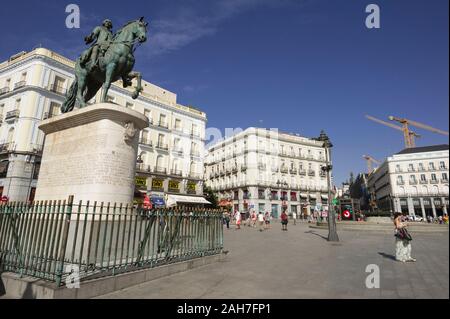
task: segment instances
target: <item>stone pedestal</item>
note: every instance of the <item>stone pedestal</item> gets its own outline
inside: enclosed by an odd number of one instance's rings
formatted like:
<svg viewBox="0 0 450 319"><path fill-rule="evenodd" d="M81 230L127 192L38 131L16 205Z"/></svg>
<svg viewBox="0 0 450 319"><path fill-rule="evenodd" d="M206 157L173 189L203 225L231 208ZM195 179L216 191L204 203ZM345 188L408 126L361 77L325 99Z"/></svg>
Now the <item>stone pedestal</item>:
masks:
<svg viewBox="0 0 450 319"><path fill-rule="evenodd" d="M143 128L148 127L148 119L142 114L118 105L106 103L102 103L80 109L43 121L39 127L45 134L45 142L36 193L35 200L67 200L70 195L74 195L74 204L83 201L127 204L132 203L134 195L135 174L139 133Z"/></svg>

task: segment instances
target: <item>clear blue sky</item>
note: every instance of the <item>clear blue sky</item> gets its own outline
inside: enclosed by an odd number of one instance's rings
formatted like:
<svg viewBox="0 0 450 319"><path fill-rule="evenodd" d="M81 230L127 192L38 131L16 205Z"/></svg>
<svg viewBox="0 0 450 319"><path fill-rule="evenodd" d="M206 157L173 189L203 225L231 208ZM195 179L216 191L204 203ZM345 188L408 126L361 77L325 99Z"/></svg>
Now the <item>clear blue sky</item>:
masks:
<svg viewBox="0 0 450 319"><path fill-rule="evenodd" d="M4 60L18 51L29 50L40 44L75 59L84 46L83 37L106 16L113 20L115 30L127 21L144 16L150 21L149 41L137 50L137 69L143 72L145 79L177 93L181 104L197 106L208 113L208 126L217 128L259 126L272 127L309 136L318 136L321 129L325 129L334 143L334 155L335 179L338 184L348 178L349 172L365 171L366 165L361 156L366 153L380 160L404 147L401 132L366 120L363 115L367 114L386 119L390 114L419 121L445 130L449 129L449 67L448 0L308 0L254 0L154 1L135 0L126 2L120 1L10 1L2 3L0 15L0 59ZM365 27L365 6L371 3L377 3L381 9L381 30L370 30ZM65 29L65 6L70 3L77 3L81 10L81 29ZM423 136L418 145L448 143L448 137L417 129Z"/></svg>

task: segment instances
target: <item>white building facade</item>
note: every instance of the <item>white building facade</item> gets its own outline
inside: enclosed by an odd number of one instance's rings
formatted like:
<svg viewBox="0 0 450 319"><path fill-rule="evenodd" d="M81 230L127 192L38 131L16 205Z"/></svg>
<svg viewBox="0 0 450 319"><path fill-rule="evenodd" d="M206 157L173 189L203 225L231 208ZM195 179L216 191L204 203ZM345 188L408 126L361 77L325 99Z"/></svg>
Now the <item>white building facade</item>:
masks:
<svg viewBox="0 0 450 319"><path fill-rule="evenodd" d="M12 201L25 201L33 199L38 175L44 136L38 127L42 120L59 114L66 92L74 78L74 62L52 51L43 48L39 48L29 53L23 52L0 64L0 194ZM108 98L109 102L133 109L144 114L149 118L150 126L141 132L137 168L136 189L143 193L167 199L168 195L199 197L203 195L203 160L206 118L206 114L194 108L178 104L176 94L144 81L141 96L135 100L131 99L132 87L123 89L119 80L110 89ZM99 102L101 91L88 103L92 104Z"/></svg>
<svg viewBox="0 0 450 319"><path fill-rule="evenodd" d="M281 133L274 129L269 130L261 128L249 128L220 142L209 148L205 163L205 181L213 190L219 194L219 199L227 199L232 201L234 211L244 212L250 210L266 212L270 212L277 218L285 208L290 213L294 212L309 215L315 209L327 209L328 192L326 175L320 168L326 165L326 153L322 142L292 134Z"/></svg>
<svg viewBox="0 0 450 319"><path fill-rule="evenodd" d="M368 179L368 186L370 194L374 197L378 208L385 211L407 212L410 215L418 215L425 218L428 216L437 217L448 213L449 197L449 183L448 179L449 169L449 145L437 145L435 146L409 148L391 156L370 175Z"/></svg>

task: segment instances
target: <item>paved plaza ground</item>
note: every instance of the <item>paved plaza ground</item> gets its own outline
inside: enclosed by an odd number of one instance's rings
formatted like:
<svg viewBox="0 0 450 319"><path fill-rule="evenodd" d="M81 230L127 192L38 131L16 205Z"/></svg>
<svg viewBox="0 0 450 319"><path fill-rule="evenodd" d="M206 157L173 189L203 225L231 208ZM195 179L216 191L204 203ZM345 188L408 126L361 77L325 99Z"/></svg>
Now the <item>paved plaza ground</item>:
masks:
<svg viewBox="0 0 450 319"><path fill-rule="evenodd" d="M178 298L182 299L209 298L231 299L236 298L282 298L449 298L449 239L448 230L443 232L421 232L413 233L412 250L413 257L417 258L417 263L401 263L394 260L394 240L393 233L389 231L339 231L340 243L330 243L326 241L327 230L309 228L309 224L305 223L290 224L287 232L281 230L280 224L275 223L272 229L260 233L256 228L244 228L240 230L224 229L225 247L229 252L225 261L205 266L186 272L176 274L99 297L102 298ZM368 275L365 271L368 264L378 265L380 270L380 289L367 289L365 283Z"/></svg>

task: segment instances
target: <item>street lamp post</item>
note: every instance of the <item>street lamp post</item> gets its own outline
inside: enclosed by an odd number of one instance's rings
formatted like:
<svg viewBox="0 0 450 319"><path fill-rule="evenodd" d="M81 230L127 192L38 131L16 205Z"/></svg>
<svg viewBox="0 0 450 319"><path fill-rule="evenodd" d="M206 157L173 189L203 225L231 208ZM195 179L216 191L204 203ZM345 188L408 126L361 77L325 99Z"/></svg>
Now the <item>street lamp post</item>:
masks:
<svg viewBox="0 0 450 319"><path fill-rule="evenodd" d="M328 241L334 242L338 242L339 238L337 232L336 222L336 218L332 203L331 182L331 172L332 168L331 161L331 147L333 146L328 136L322 131L318 140L323 141L323 145L325 149L325 153L326 165L322 166L322 170L326 172L327 176L328 198L328 226L329 232L328 237Z"/></svg>

